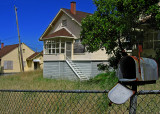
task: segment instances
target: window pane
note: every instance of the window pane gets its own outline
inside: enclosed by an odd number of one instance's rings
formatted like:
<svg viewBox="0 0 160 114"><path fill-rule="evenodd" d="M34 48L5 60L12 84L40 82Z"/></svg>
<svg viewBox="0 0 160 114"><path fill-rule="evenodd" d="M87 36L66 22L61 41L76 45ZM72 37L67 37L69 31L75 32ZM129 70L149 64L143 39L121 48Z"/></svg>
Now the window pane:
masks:
<svg viewBox="0 0 160 114"><path fill-rule="evenodd" d="M59 48L59 43L56 43L56 48Z"/></svg>
<svg viewBox="0 0 160 114"><path fill-rule="evenodd" d="M56 53L59 53L59 49L56 49Z"/></svg>
<svg viewBox="0 0 160 114"><path fill-rule="evenodd" d="M55 54L55 49L52 49L52 53Z"/></svg>
<svg viewBox="0 0 160 114"><path fill-rule="evenodd" d="M53 43L52 46L52 48L55 48L55 43Z"/></svg>
<svg viewBox="0 0 160 114"><path fill-rule="evenodd" d="M50 47L47 48L51 48L51 44L47 45Z"/></svg>
<svg viewBox="0 0 160 114"><path fill-rule="evenodd" d="M64 53L64 49L61 49L61 53Z"/></svg>
<svg viewBox="0 0 160 114"><path fill-rule="evenodd" d="M63 41L61 44L61 48L65 48L65 43Z"/></svg>
<svg viewBox="0 0 160 114"><path fill-rule="evenodd" d="M67 26L67 20L62 20L62 26Z"/></svg>
<svg viewBox="0 0 160 114"><path fill-rule="evenodd" d="M49 50L49 54L51 54L51 49L47 49Z"/></svg>

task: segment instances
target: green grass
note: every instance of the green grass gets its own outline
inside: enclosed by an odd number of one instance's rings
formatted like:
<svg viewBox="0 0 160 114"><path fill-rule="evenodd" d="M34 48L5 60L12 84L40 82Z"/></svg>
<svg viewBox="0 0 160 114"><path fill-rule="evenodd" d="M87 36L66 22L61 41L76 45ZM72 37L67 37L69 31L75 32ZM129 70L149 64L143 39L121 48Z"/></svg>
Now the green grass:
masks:
<svg viewBox="0 0 160 114"><path fill-rule="evenodd" d="M54 79L49 79L43 78L43 74L42 70L36 70L38 71L27 72L16 74L9 76L0 76L0 89L14 89L31 90L74 90L78 89L85 90L102 90L111 88L117 81L117 79L114 75L116 74L114 73L107 73L101 74L92 79L91 79L88 81L68 80Z"/></svg>
<svg viewBox="0 0 160 114"><path fill-rule="evenodd" d="M13 113L26 112L31 113L41 113L45 112L48 113L52 112L59 113L87 113L128 113L129 105L129 99L125 104L121 105L112 104L112 106L108 107L109 99L107 98L107 94L97 93L47 93L25 92L1 92L0 99L1 99L0 104L0 112ZM8 89L31 90L78 90L76 89L83 90L108 90L112 88L116 84L118 80L115 76L115 72L112 72L100 74L93 78L87 81L77 81L63 80L47 79L43 78L42 72L43 71L39 70L37 71L21 73L10 76L0 76L0 89ZM160 101L158 100L160 95L139 95L138 98L138 102L137 113L152 112L158 113L159 109ZM158 80L156 84L151 84L137 87L140 90L160 90L160 80Z"/></svg>
<svg viewBox="0 0 160 114"><path fill-rule="evenodd" d="M112 88L118 81L118 80L115 75L116 75L115 72L102 73L87 81L63 80L59 79L49 79L43 78L43 74L42 70L36 70L38 71L34 71L28 72L20 73L9 76L0 76L0 89L13 89L32 90L78 90L76 89L85 90L108 90ZM139 85L138 90L160 90L160 80L158 80L156 84L152 84L140 86Z"/></svg>
<svg viewBox="0 0 160 114"><path fill-rule="evenodd" d="M0 76L0 89L12 89L31 90L78 90L108 90L112 88L118 81L118 80L115 75L116 75L115 72L102 73L87 81L64 80L50 79L43 78L43 74L42 70L36 70L38 71L33 71L29 72L19 73L14 75L8 76ZM152 84L140 86L139 85L138 90L160 90L160 80L158 80L156 84Z"/></svg>

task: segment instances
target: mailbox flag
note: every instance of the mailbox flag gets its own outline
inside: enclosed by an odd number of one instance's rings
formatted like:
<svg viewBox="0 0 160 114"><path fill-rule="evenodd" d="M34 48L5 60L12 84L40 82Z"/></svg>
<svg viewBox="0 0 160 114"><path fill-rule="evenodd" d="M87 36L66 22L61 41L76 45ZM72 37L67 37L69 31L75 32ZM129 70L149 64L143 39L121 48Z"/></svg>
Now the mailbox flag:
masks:
<svg viewBox="0 0 160 114"><path fill-rule="evenodd" d="M139 53L143 52L142 51L142 45L138 45Z"/></svg>

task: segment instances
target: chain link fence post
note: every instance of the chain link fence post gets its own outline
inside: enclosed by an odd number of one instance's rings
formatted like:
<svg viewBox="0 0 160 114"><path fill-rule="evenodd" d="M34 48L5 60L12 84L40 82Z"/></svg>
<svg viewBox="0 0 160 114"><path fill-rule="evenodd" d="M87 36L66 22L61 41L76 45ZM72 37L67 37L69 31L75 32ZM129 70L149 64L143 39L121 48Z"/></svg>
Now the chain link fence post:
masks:
<svg viewBox="0 0 160 114"><path fill-rule="evenodd" d="M137 91L137 84L133 85L132 86L132 90L136 91L135 92L135 93L130 99L130 107L129 114L136 114L137 104L137 93L136 95Z"/></svg>

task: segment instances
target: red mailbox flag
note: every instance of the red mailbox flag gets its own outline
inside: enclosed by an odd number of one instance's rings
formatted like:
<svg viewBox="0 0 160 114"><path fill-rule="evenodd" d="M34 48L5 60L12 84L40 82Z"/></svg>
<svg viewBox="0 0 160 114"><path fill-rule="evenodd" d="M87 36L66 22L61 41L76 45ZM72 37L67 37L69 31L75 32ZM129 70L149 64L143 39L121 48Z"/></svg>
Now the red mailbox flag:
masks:
<svg viewBox="0 0 160 114"><path fill-rule="evenodd" d="M139 53L143 52L142 51L142 45L138 45Z"/></svg>
<svg viewBox="0 0 160 114"><path fill-rule="evenodd" d="M142 45L138 45L138 63L140 76L141 76L141 72L140 63L140 54L142 51Z"/></svg>

